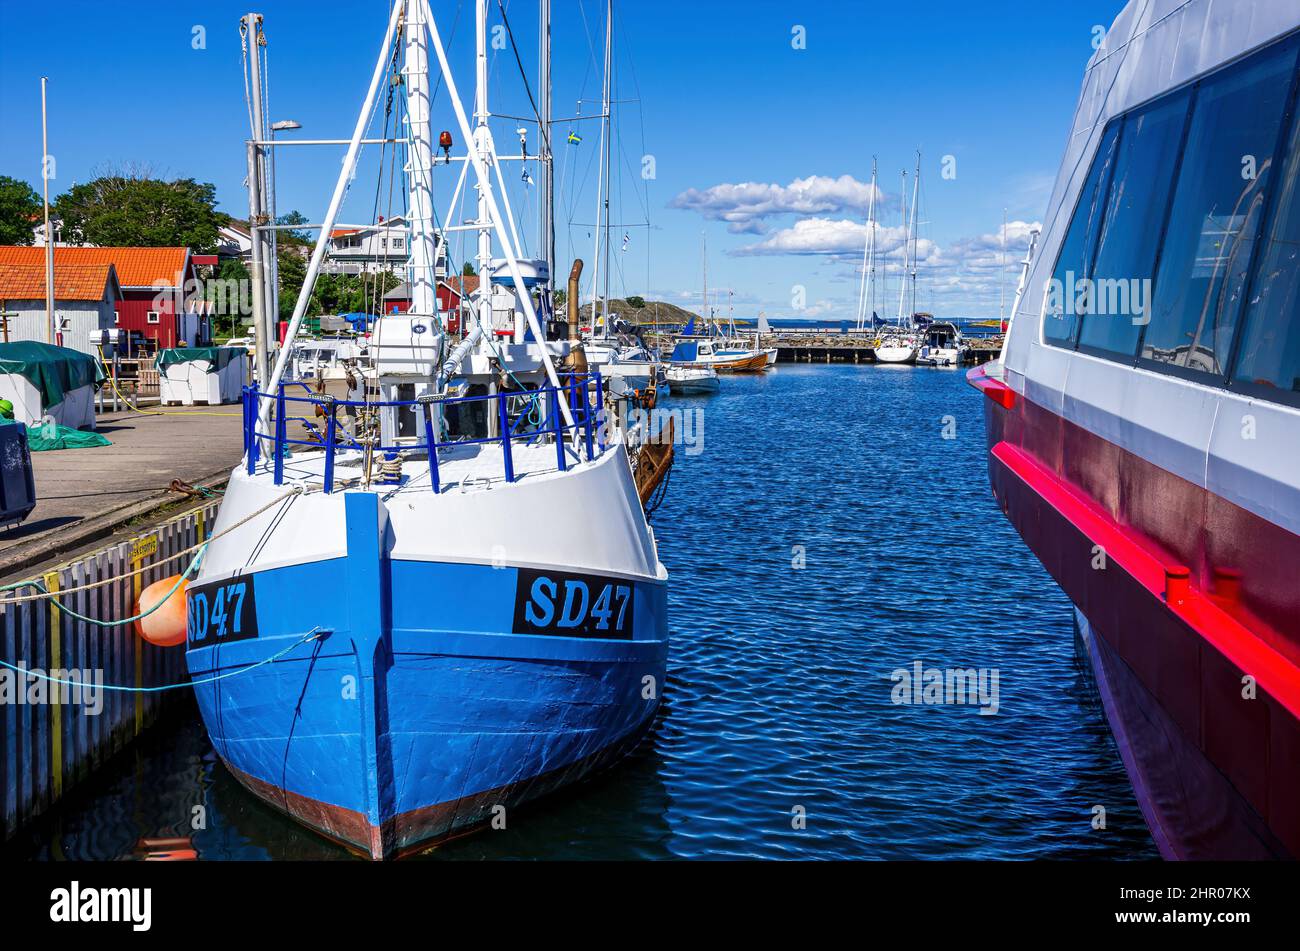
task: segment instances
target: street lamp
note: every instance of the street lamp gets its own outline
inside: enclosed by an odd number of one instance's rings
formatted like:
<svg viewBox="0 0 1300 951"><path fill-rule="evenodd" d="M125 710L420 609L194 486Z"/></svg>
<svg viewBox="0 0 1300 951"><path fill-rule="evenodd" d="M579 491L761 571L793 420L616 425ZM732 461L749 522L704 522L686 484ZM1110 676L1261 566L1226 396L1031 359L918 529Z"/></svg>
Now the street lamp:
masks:
<svg viewBox="0 0 1300 951"><path fill-rule="evenodd" d="M268 278L268 292L266 296L270 304L270 312L268 321L271 331L267 339L273 341L278 339L277 331L279 320L278 293L278 233L273 227L270 231L271 239L269 266L267 270ZM268 210L271 226L277 224L277 218L275 198L276 172L276 157L274 145L276 132L301 129L301 124L294 120L282 120L273 123L270 128L272 146L271 150L271 169L269 185Z"/></svg>

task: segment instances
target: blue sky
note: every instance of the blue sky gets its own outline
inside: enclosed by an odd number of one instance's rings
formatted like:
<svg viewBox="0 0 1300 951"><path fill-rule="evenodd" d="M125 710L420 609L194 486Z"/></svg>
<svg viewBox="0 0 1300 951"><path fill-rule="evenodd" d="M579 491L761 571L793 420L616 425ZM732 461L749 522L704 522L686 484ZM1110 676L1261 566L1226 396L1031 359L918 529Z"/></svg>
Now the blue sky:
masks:
<svg viewBox="0 0 1300 951"><path fill-rule="evenodd" d="M615 0L616 187L614 295L637 294L700 307L701 235L706 233L713 303L725 312L729 289L738 315L852 317L856 304L872 155L880 160L880 244L898 244L900 173L922 151L919 306L943 315L996 315L999 304L999 235L1004 208L1011 222L1005 286L1009 297L1026 226L1042 218L1095 32L1122 9L1120 0L1040 2L704 2ZM10 39L0 63L0 173L39 183L41 74L50 76L50 149L57 162L56 193L109 167L133 167L215 183L223 211L246 212L243 141L248 135L237 21L250 7L264 13L269 44L271 117L302 121L304 137L345 137L350 131L382 38L388 0L224 2L63 2L57 8L0 0L0 32ZM555 115L598 109L604 0L554 1ZM581 146L558 145L558 256L564 266L576 253L591 262L597 128L585 122ZM342 150L283 150L278 166L278 209L299 209L315 221L323 214ZM433 0L434 14L448 41L463 96L472 90L472 1ZM493 53L491 107L518 116L531 110L509 49ZM514 0L505 6L531 81L536 81L536 3ZM516 166L506 172L516 216L535 251L536 188L521 184ZM343 217L351 223L374 214L374 156L350 193ZM435 200L444 214L456 179L454 166L435 177ZM897 309L897 284L886 279L878 295L882 314ZM434 103L435 128L455 128L445 94ZM519 122L501 119L493 128L503 152ZM55 48L11 40L49 34L59 37ZM653 156L654 179L639 174L646 155ZM941 175L946 156L955 178Z"/></svg>

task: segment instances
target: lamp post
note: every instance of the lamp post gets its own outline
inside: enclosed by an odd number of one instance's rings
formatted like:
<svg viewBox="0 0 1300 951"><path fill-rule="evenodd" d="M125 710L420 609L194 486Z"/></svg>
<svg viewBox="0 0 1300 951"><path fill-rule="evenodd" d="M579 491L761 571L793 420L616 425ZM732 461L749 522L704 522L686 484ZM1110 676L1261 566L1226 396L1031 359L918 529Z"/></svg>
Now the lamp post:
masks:
<svg viewBox="0 0 1300 951"><path fill-rule="evenodd" d="M268 278L266 298L269 302L266 320L272 330L267 340L277 340L279 335L275 331L279 323L278 292L278 231L271 229L270 234L270 259L267 271ZM274 145L276 132L301 129L301 124L293 120L282 120L271 124L270 131L272 145L268 189L268 212L271 226L277 224L276 199L276 157Z"/></svg>

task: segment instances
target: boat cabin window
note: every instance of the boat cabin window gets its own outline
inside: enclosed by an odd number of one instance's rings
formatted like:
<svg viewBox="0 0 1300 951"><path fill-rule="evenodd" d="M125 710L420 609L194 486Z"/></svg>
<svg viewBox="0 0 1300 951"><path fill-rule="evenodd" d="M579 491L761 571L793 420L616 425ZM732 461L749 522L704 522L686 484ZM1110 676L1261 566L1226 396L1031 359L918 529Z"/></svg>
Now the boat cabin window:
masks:
<svg viewBox="0 0 1300 951"><path fill-rule="evenodd" d="M487 400L473 400L445 405L446 440L452 441L459 439L481 439L489 437L488 413L493 404ZM490 391L486 384L471 384L465 392L465 396L486 396Z"/></svg>
<svg viewBox="0 0 1300 951"><path fill-rule="evenodd" d="M1283 164L1279 167L1273 187L1278 195L1276 208L1262 240L1253 284L1245 309L1239 355L1234 380L1267 397L1270 390L1300 395L1300 120L1293 124Z"/></svg>
<svg viewBox="0 0 1300 951"><path fill-rule="evenodd" d="M1127 116L1119 129L1119 144L1102 219L1102 225L1087 292L1086 314L1081 314L1080 347L1133 357L1141 330L1150 311L1147 291L1152 285L1160 229L1165 216L1188 112L1190 93L1186 91Z"/></svg>
<svg viewBox="0 0 1300 951"><path fill-rule="evenodd" d="M1116 150L1119 126L1116 122L1105 130L1090 172L1081 192L1058 258L1052 281L1055 293L1049 293L1043 333L1046 339L1059 345L1074 347L1078 328L1078 307L1073 289L1077 281L1089 273L1091 260L1100 228L1102 207Z"/></svg>
<svg viewBox="0 0 1300 951"><path fill-rule="evenodd" d="M1154 289L1152 316L1141 346L1143 358L1220 376L1224 376L1264 207L1275 180L1272 164L1295 67L1295 46L1268 51L1205 79L1198 85L1192 119Z"/></svg>
<svg viewBox="0 0 1300 951"><path fill-rule="evenodd" d="M1068 227L1047 293L1042 337L1047 342L1300 405L1300 262L1300 123L1296 117L1300 34L1294 34L1108 123Z"/></svg>

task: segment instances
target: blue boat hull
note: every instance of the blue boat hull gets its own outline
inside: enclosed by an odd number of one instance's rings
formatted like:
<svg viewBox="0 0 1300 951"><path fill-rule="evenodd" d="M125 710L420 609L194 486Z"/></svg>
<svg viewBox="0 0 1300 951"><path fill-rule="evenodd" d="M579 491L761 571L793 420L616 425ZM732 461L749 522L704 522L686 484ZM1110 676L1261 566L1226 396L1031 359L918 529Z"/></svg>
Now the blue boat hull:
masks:
<svg viewBox="0 0 1300 951"><path fill-rule="evenodd" d="M663 688L667 649L666 585L657 581L630 578L629 628L621 639L519 632L518 601L537 572L511 567L385 560L376 532L376 497L359 492L348 501L348 552L346 557L266 570L228 579L246 584L251 604L242 620L245 631L233 631L234 611L221 611L222 631L210 623L211 605L192 600L188 661L198 703L214 747L235 776L259 797L328 837L377 860L412 853L485 824L508 825L514 807L583 778L629 751L652 724Z"/></svg>

